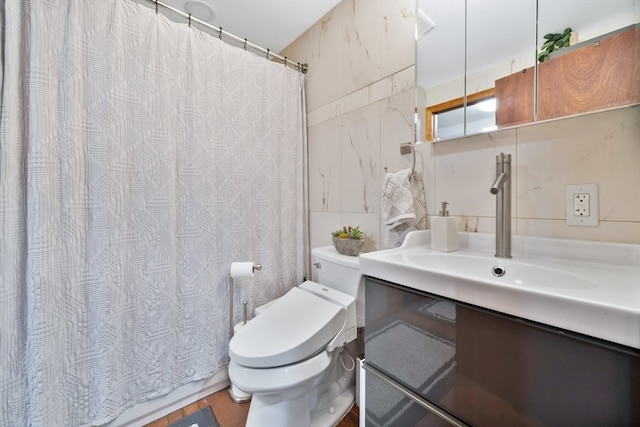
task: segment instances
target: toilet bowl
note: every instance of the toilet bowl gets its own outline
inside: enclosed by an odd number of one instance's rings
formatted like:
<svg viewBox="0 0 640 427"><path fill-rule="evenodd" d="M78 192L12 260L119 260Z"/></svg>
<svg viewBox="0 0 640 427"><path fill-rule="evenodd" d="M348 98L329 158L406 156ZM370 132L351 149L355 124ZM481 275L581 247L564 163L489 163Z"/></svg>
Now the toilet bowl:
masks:
<svg viewBox="0 0 640 427"><path fill-rule="evenodd" d="M331 426L337 424L353 405L355 397L355 357L344 350L344 346L356 338L357 327L361 326L363 314L357 313L357 308L362 306L362 290L357 258L338 254L333 247L315 248L312 253L317 270L317 282L307 281L292 289L244 326L231 340L229 348L229 376L234 385L253 395L245 426L296 426Z"/></svg>

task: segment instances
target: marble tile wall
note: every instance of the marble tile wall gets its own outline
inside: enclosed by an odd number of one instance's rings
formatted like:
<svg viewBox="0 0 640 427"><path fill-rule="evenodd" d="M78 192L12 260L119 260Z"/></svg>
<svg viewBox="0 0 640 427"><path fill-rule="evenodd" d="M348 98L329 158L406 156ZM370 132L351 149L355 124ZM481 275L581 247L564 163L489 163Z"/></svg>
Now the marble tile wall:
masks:
<svg viewBox="0 0 640 427"><path fill-rule="evenodd" d="M512 154L512 229L515 234L630 243L640 243L640 105L538 124L433 144L421 144L417 146L433 170L426 174L434 181L434 189L427 202L432 205L443 200L449 201L450 214L459 217L459 230L486 232L495 232L495 197L488 192L495 177L495 157L501 152ZM597 184L599 192L599 225L595 227L567 226L565 220L565 186L573 184Z"/></svg>
<svg viewBox="0 0 640 427"><path fill-rule="evenodd" d="M381 233L381 197L384 168L393 171L409 166L410 156L400 154L400 144L414 140L414 126L415 2L411 0L344 0L285 50L287 56L310 65L306 80L309 168L310 247L331 245L331 232L343 225L359 226L367 235L366 251L380 249Z"/></svg>
<svg viewBox="0 0 640 427"><path fill-rule="evenodd" d="M344 0L285 50L284 54L311 66L306 81L309 153L310 247L331 245L330 232L344 225L359 225L368 235L366 251L382 248L381 202L382 180L386 169L394 171L411 166L411 155L400 155L400 144L414 140L414 81L415 61L414 42L415 4L413 0ZM495 175L495 156L502 151L513 155L513 230L515 234L635 243L640 243L640 107L636 106L433 144L417 144L417 168L424 175L428 214L437 213L440 201L449 200L451 215L459 216L459 230L493 232L495 228L495 197L488 192ZM568 227L564 221L566 184L599 184L600 225L596 227Z"/></svg>

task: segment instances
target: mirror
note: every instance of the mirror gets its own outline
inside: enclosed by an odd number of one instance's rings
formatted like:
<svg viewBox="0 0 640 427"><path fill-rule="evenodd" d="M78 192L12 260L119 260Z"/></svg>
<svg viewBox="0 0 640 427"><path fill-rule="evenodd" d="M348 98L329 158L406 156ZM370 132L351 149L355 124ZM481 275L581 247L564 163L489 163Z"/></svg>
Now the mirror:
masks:
<svg viewBox="0 0 640 427"><path fill-rule="evenodd" d="M524 122L533 120L534 100L535 91L533 73L524 74L520 71L535 66L536 56L536 0L467 0L467 66L466 79L467 95L491 88L497 92L494 114L494 127L480 130L487 131L506 125L504 111L515 111L511 108L505 109L503 103L515 101L522 116L518 121ZM511 75L517 76L518 98L512 100L501 95L506 84L512 80ZM470 127L467 118L467 130L465 135L479 133Z"/></svg>
<svg viewBox="0 0 640 427"><path fill-rule="evenodd" d="M640 0L417 0L416 67L416 141L439 141L527 123L640 102L640 84L638 54L640 35L638 28ZM569 27L573 33L567 32L567 39L573 43L550 54L548 61L538 64L538 55L547 34L562 33ZM487 99L486 93L494 93L497 109L494 113L478 112L479 101ZM618 30L632 28L624 40L612 38ZM590 61L597 65L585 70L584 63ZM592 92L594 86L600 86L599 93ZM627 64L613 71L620 62ZM620 81L626 82L621 89L617 87ZM614 47L601 48L608 42Z"/></svg>
<svg viewBox="0 0 640 427"><path fill-rule="evenodd" d="M464 115L464 108L465 86L464 82L465 70L465 18L466 0L417 0L417 41L416 70L421 70L416 75L418 117L416 129L422 124L421 130L417 130L418 141L425 139L426 127L425 117L421 112L425 111L427 106L441 105L436 112L436 118L439 113L450 111L447 107L441 104L453 101L451 109L458 109L457 116ZM453 121L447 136L452 138L461 136L465 134L463 119L459 118Z"/></svg>

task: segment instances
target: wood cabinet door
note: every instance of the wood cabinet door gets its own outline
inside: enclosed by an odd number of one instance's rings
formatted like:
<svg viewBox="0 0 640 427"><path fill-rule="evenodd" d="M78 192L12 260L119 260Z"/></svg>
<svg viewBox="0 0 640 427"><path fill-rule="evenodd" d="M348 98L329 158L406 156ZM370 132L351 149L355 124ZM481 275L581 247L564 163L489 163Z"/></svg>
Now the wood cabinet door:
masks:
<svg viewBox="0 0 640 427"><path fill-rule="evenodd" d="M504 127L532 122L534 119L534 68L530 67L519 72L512 74L500 79L496 80L495 85L496 111L496 124L499 128Z"/></svg>
<svg viewBox="0 0 640 427"><path fill-rule="evenodd" d="M538 65L538 120L543 120L638 103L640 102L640 28L635 26L623 32L567 52L544 62Z"/></svg>

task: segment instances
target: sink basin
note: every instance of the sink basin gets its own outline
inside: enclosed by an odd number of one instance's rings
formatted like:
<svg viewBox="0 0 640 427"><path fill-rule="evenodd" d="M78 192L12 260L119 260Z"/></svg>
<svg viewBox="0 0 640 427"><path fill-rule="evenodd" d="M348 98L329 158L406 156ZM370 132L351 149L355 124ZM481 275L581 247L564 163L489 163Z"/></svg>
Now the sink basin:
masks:
<svg viewBox="0 0 640 427"><path fill-rule="evenodd" d="M568 288L579 289L598 288L598 284L589 278L557 269L527 264L512 260L460 255L449 255L429 253L415 253L406 255L406 262L419 267L424 266L443 273L463 277L480 279L494 282L498 285L509 285L519 287L526 286L542 288Z"/></svg>
<svg viewBox="0 0 640 427"><path fill-rule="evenodd" d="M359 255L362 275L374 277L445 298L467 303L635 348L640 350L640 245L517 236L513 236L512 245L513 258L503 259L494 257L494 235L478 233L460 233L460 250L448 254L430 249L430 231L411 232L401 247Z"/></svg>

